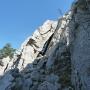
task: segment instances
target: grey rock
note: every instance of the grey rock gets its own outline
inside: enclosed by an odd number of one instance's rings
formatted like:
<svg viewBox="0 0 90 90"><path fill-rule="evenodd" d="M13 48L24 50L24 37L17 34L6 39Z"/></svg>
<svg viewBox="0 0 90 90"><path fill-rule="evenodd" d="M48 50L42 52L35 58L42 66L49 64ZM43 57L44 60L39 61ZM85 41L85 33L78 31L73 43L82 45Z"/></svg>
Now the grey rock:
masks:
<svg viewBox="0 0 90 90"><path fill-rule="evenodd" d="M44 82L39 85L37 90L58 90L60 88L46 81Z"/></svg>
<svg viewBox="0 0 90 90"><path fill-rule="evenodd" d="M75 90L90 90L90 24L90 7L89 3L90 4L89 0L82 0L77 0L74 4L77 6L73 7L71 11L67 13L63 16L58 21L54 21L48 20L34 32L34 34L26 39L24 43L22 44L20 49L19 49L11 60L9 58L5 58L0 61L3 61L3 65L0 65L0 90L38 90L65 90L70 90L68 89ZM83 1L83 4L80 4L81 1ZM86 2L86 1L87 1L87 5Z"/></svg>
<svg viewBox="0 0 90 90"><path fill-rule="evenodd" d="M32 78L29 78L24 81L23 89L21 90L30 90L30 86L31 87L33 83L31 79Z"/></svg>
<svg viewBox="0 0 90 90"><path fill-rule="evenodd" d="M11 85L14 78L13 78L11 74L7 73L7 75L6 73L4 77L0 79L0 90L5 90Z"/></svg>
<svg viewBox="0 0 90 90"><path fill-rule="evenodd" d="M33 71L30 76L31 76L31 79L34 80L38 81L39 80L41 76L39 72L37 71Z"/></svg>
<svg viewBox="0 0 90 90"><path fill-rule="evenodd" d="M45 80L49 82L54 84L59 81L59 77L56 75L53 74L46 76Z"/></svg>

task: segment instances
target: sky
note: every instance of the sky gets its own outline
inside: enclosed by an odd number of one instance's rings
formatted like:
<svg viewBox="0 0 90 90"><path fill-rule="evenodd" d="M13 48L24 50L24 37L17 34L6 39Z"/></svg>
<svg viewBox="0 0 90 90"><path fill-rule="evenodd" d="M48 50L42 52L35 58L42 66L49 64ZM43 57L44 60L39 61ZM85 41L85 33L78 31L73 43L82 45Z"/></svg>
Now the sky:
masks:
<svg viewBox="0 0 90 90"><path fill-rule="evenodd" d="M59 11L59 9L61 10L63 14L69 10L71 5L74 0L0 0L0 48L1 48L7 43L11 43L12 47L17 48L21 47L20 46L23 42L28 36L32 35L32 34L35 30L37 28L41 25L47 20L49 19L50 20L57 20L59 16L60 17L62 16Z"/></svg>

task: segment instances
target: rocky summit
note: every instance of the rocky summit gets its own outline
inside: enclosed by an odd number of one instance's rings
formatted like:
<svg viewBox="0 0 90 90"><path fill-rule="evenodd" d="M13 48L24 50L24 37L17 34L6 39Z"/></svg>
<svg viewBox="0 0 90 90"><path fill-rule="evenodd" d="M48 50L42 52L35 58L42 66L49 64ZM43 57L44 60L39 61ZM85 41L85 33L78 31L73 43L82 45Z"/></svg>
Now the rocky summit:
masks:
<svg viewBox="0 0 90 90"><path fill-rule="evenodd" d="M34 32L34 34L26 39L19 50L16 51L12 59L8 58L10 57L4 58L2 60L3 63L0 63L0 90L90 90L90 0L78 0L73 3L71 8L70 11L56 21L48 20Z"/></svg>

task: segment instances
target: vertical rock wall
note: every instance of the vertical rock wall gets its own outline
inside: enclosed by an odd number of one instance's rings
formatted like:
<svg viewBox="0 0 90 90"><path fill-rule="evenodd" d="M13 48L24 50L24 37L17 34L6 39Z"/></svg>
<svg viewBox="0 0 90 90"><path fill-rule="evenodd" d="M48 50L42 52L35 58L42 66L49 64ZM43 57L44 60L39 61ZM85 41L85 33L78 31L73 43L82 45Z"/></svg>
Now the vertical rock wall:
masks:
<svg viewBox="0 0 90 90"><path fill-rule="evenodd" d="M70 11L57 21L49 21L51 20L46 21L43 25L36 30L33 35L26 40L25 41L21 46L20 50L19 51L21 52L17 52L14 57L8 64L7 68L6 68L4 76L1 77L0 82L0 90L90 90L90 24L90 1L88 0L77 0L73 5Z"/></svg>

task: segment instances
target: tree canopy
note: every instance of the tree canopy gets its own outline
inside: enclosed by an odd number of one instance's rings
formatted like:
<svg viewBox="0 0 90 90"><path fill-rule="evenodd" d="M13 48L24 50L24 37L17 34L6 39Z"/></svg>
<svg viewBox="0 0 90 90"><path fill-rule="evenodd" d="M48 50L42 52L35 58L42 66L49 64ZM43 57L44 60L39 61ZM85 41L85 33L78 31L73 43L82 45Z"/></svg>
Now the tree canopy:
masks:
<svg viewBox="0 0 90 90"><path fill-rule="evenodd" d="M10 43L8 43L1 49L0 50L0 59L4 58L8 56L11 58L12 58L15 51L14 47L13 49Z"/></svg>

